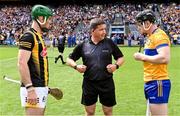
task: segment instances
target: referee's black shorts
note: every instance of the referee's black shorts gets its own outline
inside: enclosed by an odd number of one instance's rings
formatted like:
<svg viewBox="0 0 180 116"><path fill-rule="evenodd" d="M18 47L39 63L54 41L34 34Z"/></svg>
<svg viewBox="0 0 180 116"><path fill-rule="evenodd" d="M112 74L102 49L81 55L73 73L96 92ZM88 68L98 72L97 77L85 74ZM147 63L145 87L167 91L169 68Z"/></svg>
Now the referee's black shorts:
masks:
<svg viewBox="0 0 180 116"><path fill-rule="evenodd" d="M82 91L82 95L81 104L86 105L84 106L89 106L95 104L97 101L99 95L99 97L100 103L105 106L110 107L114 106L115 105L116 105L115 91L115 87L113 79L111 78L105 80L97 81L92 81L84 78L83 80Z"/></svg>

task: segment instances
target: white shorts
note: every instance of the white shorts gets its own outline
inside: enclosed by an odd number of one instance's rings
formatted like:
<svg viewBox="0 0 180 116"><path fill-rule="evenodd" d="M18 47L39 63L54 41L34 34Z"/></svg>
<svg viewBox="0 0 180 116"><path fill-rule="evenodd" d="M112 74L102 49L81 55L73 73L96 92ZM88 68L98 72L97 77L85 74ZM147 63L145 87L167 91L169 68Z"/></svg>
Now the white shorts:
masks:
<svg viewBox="0 0 180 116"><path fill-rule="evenodd" d="M21 103L22 107L26 107L39 108L45 108L47 100L48 92L48 87L35 87L35 89L37 96L39 99L38 103L36 105L32 105L28 103L27 102L27 91L25 87L21 87L20 90Z"/></svg>

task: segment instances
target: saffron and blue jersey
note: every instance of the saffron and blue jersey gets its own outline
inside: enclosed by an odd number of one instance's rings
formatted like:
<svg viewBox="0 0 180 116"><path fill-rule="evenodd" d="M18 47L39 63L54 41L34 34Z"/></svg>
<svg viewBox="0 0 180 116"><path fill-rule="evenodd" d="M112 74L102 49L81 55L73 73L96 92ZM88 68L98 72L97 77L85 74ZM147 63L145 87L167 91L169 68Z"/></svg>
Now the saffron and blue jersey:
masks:
<svg viewBox="0 0 180 116"><path fill-rule="evenodd" d="M144 54L149 56L153 56L158 54L157 50L162 47L170 46L170 41L168 37L164 31L158 28L153 34L149 36L147 41L145 45L144 52ZM144 62L144 81L147 82L155 80L162 80L169 79L168 74L167 68L167 64L155 64L148 62Z"/></svg>

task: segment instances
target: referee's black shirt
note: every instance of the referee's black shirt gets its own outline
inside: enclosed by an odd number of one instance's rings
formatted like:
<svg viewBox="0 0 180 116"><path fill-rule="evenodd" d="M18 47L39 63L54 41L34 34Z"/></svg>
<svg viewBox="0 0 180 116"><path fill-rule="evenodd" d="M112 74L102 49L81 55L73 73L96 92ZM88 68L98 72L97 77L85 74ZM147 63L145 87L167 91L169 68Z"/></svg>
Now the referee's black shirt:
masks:
<svg viewBox="0 0 180 116"><path fill-rule="evenodd" d="M123 55L119 48L115 45L111 39L109 39L105 38L97 44L94 44L91 39L88 40L76 46L72 53L69 56L69 58L74 60L75 61L82 57L83 63L83 64L87 66L87 68L84 74L84 78L88 79L89 80L104 80L112 77L113 74L108 72L106 68L106 67L108 64L112 64L112 55L116 61L119 57L123 57Z"/></svg>

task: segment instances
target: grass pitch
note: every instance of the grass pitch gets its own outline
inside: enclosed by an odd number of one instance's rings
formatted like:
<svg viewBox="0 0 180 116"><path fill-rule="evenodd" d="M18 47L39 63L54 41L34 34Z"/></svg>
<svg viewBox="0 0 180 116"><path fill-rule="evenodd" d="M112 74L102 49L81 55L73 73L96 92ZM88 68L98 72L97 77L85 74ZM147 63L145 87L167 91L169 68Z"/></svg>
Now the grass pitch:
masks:
<svg viewBox="0 0 180 116"><path fill-rule="evenodd" d="M119 47L123 53L125 58L125 62L123 66L118 69L114 74L114 78L116 89L116 94L117 104L114 108L114 115L145 115L146 106L146 102L144 97L143 88L143 72L142 63L138 62L133 59L133 54L138 51L138 47ZM54 62L54 57L58 55L57 47L54 49L48 49L49 62L50 74L50 81L49 86L54 87L58 87L62 89L64 93L63 99L59 101L55 100L53 97L49 96L45 115L84 115L84 107L80 103L81 97L82 79L83 79L82 75L73 69L65 65L62 65L60 61L56 64ZM19 80L19 75L17 67L17 58L18 48L14 47L0 46L0 107L0 115L24 115L24 109L21 107L19 93L19 85L2 80L3 75L8 75L14 79ZM169 66L169 74L172 84L171 92L169 102L169 116L177 115L176 116L180 115L180 93L178 89L180 88L180 46L171 47L171 60ZM96 115L102 115L103 113L101 109L101 104L97 103L96 111ZM66 48L64 54L65 60L68 55L74 48ZM81 64L81 60L79 60L77 64Z"/></svg>

